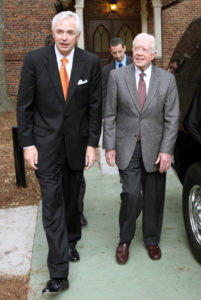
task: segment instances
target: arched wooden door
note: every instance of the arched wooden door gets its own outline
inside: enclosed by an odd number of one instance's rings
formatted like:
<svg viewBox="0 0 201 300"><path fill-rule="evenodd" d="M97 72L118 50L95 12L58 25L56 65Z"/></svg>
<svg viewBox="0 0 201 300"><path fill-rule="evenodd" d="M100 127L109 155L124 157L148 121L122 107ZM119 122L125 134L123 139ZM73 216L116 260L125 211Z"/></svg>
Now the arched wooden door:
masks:
<svg viewBox="0 0 201 300"><path fill-rule="evenodd" d="M94 53L100 57L101 67L109 63L111 59L111 57L108 51L109 47L109 41L114 37L119 37L123 39L127 47L127 54L132 56L132 43L134 36L141 31L140 18L141 17L133 19L134 18L124 18L102 19L91 19L85 20L85 49Z"/></svg>

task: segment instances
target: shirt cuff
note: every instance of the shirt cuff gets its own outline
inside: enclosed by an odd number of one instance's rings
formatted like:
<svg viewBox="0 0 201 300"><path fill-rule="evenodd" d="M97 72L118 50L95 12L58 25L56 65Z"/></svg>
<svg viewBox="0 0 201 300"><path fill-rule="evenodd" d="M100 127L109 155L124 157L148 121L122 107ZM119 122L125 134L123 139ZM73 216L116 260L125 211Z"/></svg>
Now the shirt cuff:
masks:
<svg viewBox="0 0 201 300"><path fill-rule="evenodd" d="M23 149L27 149L35 146L33 145L29 146L23 147Z"/></svg>

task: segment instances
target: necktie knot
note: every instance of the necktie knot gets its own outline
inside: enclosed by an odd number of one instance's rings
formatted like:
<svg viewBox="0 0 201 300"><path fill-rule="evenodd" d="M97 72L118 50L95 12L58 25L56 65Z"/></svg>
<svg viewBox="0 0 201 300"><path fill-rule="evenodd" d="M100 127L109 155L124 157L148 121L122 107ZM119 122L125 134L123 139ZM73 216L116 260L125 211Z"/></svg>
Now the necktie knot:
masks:
<svg viewBox="0 0 201 300"><path fill-rule="evenodd" d="M141 72L139 75L141 80L142 78L143 80L143 78L145 75L145 73Z"/></svg>
<svg viewBox="0 0 201 300"><path fill-rule="evenodd" d="M65 66L68 60L66 60L68 59L64 57L63 59L62 57L62 65Z"/></svg>
<svg viewBox="0 0 201 300"><path fill-rule="evenodd" d="M124 64L119 63L119 67L120 69L123 65Z"/></svg>

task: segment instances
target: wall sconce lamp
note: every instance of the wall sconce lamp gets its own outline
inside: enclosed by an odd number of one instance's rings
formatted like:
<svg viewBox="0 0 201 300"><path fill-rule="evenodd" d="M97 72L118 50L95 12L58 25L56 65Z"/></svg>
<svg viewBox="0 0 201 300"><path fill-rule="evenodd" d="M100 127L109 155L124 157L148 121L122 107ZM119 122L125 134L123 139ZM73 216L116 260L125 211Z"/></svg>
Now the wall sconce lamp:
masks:
<svg viewBox="0 0 201 300"><path fill-rule="evenodd" d="M54 5L56 9L57 13L59 13L59 12L68 10L73 11L75 10L74 6L75 2L74 4L75 1L71 0L57 0L55 4L54 2Z"/></svg>
<svg viewBox="0 0 201 300"><path fill-rule="evenodd" d="M117 8L117 0L111 0L110 3L110 8L111 12L114 12L112 13L116 12Z"/></svg>

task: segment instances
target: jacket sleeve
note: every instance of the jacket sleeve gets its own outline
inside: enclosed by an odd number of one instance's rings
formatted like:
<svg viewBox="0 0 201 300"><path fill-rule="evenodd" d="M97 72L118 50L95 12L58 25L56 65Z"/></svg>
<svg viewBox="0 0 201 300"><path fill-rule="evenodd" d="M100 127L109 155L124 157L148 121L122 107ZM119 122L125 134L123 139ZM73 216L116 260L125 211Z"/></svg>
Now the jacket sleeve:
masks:
<svg viewBox="0 0 201 300"><path fill-rule="evenodd" d="M111 149L115 149L116 139L116 126L117 106L117 86L113 71L111 71L110 74L107 90L106 106L104 120L104 125L103 144L103 148L107 150Z"/></svg>
<svg viewBox="0 0 201 300"><path fill-rule="evenodd" d="M107 89L108 79L109 77L108 72L111 72L107 69L109 68L107 66L102 69L102 117L104 120L106 105Z"/></svg>
<svg viewBox="0 0 201 300"><path fill-rule="evenodd" d="M102 106L101 87L102 89L101 75L101 71L100 64L98 58L96 58L93 63L92 65L90 82L89 95L90 98L89 103L89 129L88 146L97 147L98 145L99 140L101 131L101 125L102 109L101 104Z"/></svg>
<svg viewBox="0 0 201 300"><path fill-rule="evenodd" d="M23 147L29 146L34 144L33 133L33 118L34 110L33 108L35 92L35 75L34 66L31 59L31 53L28 53L25 57L24 62L22 67L21 76L18 93L17 98L17 120L18 130L20 145Z"/></svg>

